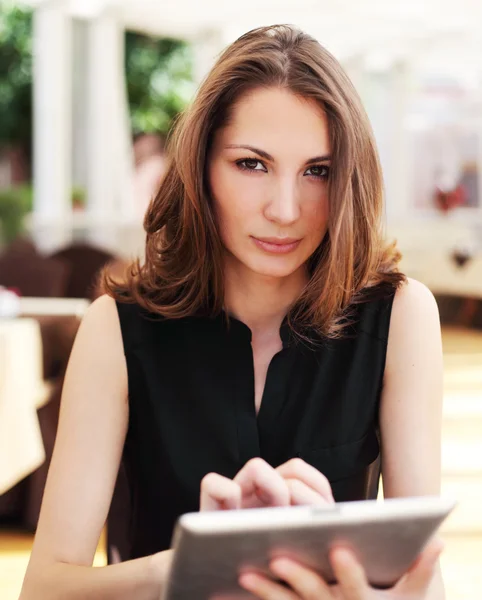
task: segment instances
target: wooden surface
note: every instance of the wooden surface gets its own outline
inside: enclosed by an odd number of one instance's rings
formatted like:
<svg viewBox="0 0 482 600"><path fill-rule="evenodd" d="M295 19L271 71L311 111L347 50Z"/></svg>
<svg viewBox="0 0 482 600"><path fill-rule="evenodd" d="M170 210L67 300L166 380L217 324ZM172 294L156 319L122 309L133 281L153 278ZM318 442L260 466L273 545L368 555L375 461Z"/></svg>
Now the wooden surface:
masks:
<svg viewBox="0 0 482 600"><path fill-rule="evenodd" d="M442 566L447 592L447 600L475 600L482 597L482 371L482 333L451 329L445 329L444 334L445 373L444 423L443 438L443 488L445 492L459 499L459 506L443 528L443 536L446 546L442 559ZM22 580L27 564L33 536L18 533L0 531L0 599L5 600L17 600ZM98 566L105 564L102 539L94 564Z"/></svg>

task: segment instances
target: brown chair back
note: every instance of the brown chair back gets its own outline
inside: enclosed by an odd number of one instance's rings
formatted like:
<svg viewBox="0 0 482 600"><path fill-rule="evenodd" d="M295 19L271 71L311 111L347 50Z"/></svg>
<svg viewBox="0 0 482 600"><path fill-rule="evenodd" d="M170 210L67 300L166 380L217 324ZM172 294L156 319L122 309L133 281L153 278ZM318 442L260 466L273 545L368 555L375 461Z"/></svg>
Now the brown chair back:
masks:
<svg viewBox="0 0 482 600"><path fill-rule="evenodd" d="M65 297L94 299L96 294L98 277L103 267L115 259L113 255L108 252L85 243L75 243L51 255L52 258L59 259L66 262L70 267L70 275L65 293Z"/></svg>
<svg viewBox="0 0 482 600"><path fill-rule="evenodd" d="M18 289L22 296L37 297L62 297L65 291L70 268L64 261L46 257L38 253L34 245L28 240L17 240L12 245L8 246L0 257L0 285Z"/></svg>

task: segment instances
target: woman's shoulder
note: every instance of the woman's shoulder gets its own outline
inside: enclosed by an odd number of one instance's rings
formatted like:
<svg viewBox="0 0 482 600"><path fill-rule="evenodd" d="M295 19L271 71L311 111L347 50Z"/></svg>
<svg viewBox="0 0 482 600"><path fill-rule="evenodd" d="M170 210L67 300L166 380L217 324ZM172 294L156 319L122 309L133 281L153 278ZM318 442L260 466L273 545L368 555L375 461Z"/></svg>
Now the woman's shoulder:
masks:
<svg viewBox="0 0 482 600"><path fill-rule="evenodd" d="M103 324L110 324L116 320L117 314L116 302L113 298L106 294L104 294L93 301L88 307L83 318L83 323L89 325L101 326Z"/></svg>
<svg viewBox="0 0 482 600"><path fill-rule="evenodd" d="M108 294L103 294L92 302L85 313L82 320L81 329L87 331L92 332L92 335L103 338L110 337L122 340L124 347L134 341L136 337L135 333L139 326L141 308L137 305L120 302Z"/></svg>
<svg viewBox="0 0 482 600"><path fill-rule="evenodd" d="M439 327L439 315L436 301L432 293L422 282L409 278L391 290L387 288L384 293L380 293L358 306L358 316L359 330L387 342L389 337L394 337L394 331L399 332L408 331L414 328Z"/></svg>
<svg viewBox="0 0 482 600"><path fill-rule="evenodd" d="M433 309L437 307L436 301L434 296L430 289L424 284L412 278L408 278L394 293L393 310L404 313L412 311L426 311L433 312Z"/></svg>
<svg viewBox="0 0 482 600"><path fill-rule="evenodd" d="M404 376L408 373L415 375L420 373L419 369L436 378L441 377L443 358L441 327L438 306L433 294L424 284L412 279L408 279L405 285L398 290L394 300L390 328L387 355L387 372L397 378Z"/></svg>
<svg viewBox="0 0 482 600"><path fill-rule="evenodd" d="M422 283L414 279L407 278L407 281L396 290L393 301L392 315L391 319L393 324L399 323L404 327L408 328L425 324L428 326L432 323L440 324L438 306L434 296L430 289Z"/></svg>
<svg viewBox="0 0 482 600"><path fill-rule="evenodd" d="M123 355L122 351L122 338L115 303L113 299L106 295L98 298L90 304L84 314L76 335L74 347L71 354L78 356L88 356L91 358L95 356L100 362L106 359L114 362L117 368L121 363Z"/></svg>
<svg viewBox="0 0 482 600"><path fill-rule="evenodd" d="M369 310L382 310L388 306L390 310L403 311L409 310L415 307L433 307L436 303L434 296L427 286L417 280L407 277L402 281L394 283L389 282L385 282L376 286L364 289L357 297L355 304Z"/></svg>
<svg viewBox="0 0 482 600"><path fill-rule="evenodd" d="M104 322L116 322L122 326L124 321L133 319L141 316L142 310L140 306L131 302L129 303L120 301L107 294L103 294L94 300L90 305L85 313L83 321L90 322L95 322L100 325Z"/></svg>

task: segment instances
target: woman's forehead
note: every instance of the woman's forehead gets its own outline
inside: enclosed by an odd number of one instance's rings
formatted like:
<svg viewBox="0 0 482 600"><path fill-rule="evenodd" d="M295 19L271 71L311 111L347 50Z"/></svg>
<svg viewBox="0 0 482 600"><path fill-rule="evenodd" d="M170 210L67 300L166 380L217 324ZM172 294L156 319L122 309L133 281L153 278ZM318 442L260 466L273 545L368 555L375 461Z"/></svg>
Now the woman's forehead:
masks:
<svg viewBox="0 0 482 600"><path fill-rule="evenodd" d="M285 89L275 88L255 90L244 96L233 106L228 123L219 133L218 140L223 147L227 145L250 145L260 148L274 156L289 145L293 153L306 154L306 158L330 153L328 122L326 114L315 101L302 98Z"/></svg>

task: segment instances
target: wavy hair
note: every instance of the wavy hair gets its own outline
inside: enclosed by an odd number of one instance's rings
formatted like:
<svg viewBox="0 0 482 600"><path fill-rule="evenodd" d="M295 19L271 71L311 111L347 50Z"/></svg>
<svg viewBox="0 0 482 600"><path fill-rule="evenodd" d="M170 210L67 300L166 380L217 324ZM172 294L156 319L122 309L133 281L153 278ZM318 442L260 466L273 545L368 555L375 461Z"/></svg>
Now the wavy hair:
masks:
<svg viewBox="0 0 482 600"><path fill-rule="evenodd" d="M234 105L243 95L260 87L278 87L318 103L327 115L332 159L328 188L329 219L327 232L321 244L309 260L309 281L288 315L289 323L296 332L310 326L326 337L338 337L342 332L352 307L381 293L391 293L406 279L397 267L400 256L394 244L386 244L382 229L383 203L383 185L380 164L370 124L355 88L336 59L313 38L292 26L278 25L254 29L240 37L222 53L200 87L194 100L177 122L168 142L169 166L158 191L149 206L144 221L146 236L145 259L131 263L122 281L116 281L105 272L103 279L105 291L119 301L136 303L149 312L173 319L196 315L217 315L224 308L223 250L207 179L207 163L214 133L228 122Z"/></svg>

